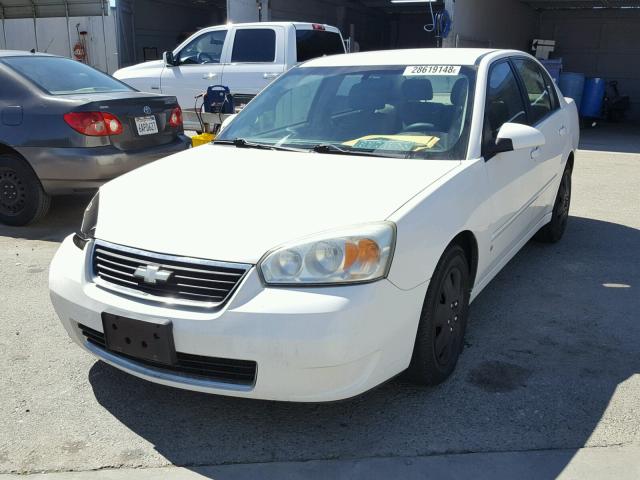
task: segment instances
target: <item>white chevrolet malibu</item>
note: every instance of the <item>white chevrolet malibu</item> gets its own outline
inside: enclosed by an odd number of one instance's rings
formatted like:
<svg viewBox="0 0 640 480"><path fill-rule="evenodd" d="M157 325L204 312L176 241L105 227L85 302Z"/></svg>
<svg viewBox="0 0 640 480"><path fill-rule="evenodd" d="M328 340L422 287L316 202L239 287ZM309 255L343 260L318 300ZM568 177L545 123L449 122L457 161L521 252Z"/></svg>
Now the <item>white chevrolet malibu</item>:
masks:
<svg viewBox="0 0 640 480"><path fill-rule="evenodd" d="M331 401L357 395L404 371L421 384L439 384L453 372L462 348L470 303L530 238L553 242L560 239L567 225L572 171L579 132L575 103L563 97L543 67L526 53L505 50L423 49L350 54L316 59L292 69L265 89L223 130L214 143L177 154L138 169L104 185L87 208L80 231L63 242L50 267L50 286L53 305L69 335L77 344L108 364L141 378L174 387L226 395L289 401Z"/></svg>

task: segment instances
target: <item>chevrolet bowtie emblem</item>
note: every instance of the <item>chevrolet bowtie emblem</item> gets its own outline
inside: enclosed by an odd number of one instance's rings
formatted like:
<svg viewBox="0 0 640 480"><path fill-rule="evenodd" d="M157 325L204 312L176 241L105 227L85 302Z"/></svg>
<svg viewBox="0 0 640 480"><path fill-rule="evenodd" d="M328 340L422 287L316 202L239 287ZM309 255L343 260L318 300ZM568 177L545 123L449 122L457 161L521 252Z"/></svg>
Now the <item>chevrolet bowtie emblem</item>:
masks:
<svg viewBox="0 0 640 480"><path fill-rule="evenodd" d="M173 272L166 270L161 270L160 265L154 264L149 264L148 266L142 266L137 268L134 273L134 277L142 279L146 283L152 284L163 283L167 282L173 273Z"/></svg>

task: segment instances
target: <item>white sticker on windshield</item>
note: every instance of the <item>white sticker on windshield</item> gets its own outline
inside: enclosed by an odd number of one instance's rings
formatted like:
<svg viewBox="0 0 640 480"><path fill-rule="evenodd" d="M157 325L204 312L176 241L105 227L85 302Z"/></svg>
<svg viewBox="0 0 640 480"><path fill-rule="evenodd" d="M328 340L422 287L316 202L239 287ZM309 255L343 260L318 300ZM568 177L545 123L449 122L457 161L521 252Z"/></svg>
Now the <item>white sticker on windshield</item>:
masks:
<svg viewBox="0 0 640 480"><path fill-rule="evenodd" d="M405 76L433 75L458 75L460 71L461 67L460 65L419 65L417 66L407 66L403 74Z"/></svg>

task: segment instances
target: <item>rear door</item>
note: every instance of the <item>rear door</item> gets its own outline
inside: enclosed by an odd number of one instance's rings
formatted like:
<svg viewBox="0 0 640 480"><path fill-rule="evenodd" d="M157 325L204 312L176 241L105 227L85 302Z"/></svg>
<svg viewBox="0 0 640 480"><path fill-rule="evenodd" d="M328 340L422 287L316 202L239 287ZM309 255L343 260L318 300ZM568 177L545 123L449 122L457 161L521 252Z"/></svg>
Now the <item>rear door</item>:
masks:
<svg viewBox="0 0 640 480"><path fill-rule="evenodd" d="M229 86L236 99L236 104L246 101L258 93L285 70L285 57L284 44L285 28L281 26L251 26L245 27L239 26L232 29L229 42L230 63L225 66L222 81L224 85Z"/></svg>
<svg viewBox="0 0 640 480"><path fill-rule="evenodd" d="M491 269L503 259L530 229L533 222L531 207L538 189L534 171L535 161L531 157L530 149L498 153L492 156L485 154L485 163L488 182L491 188L493 213L491 231ZM488 146L495 143L498 132L503 124L509 122L527 124L527 112L519 82L513 68L508 59L501 59L492 65L489 72L483 132L483 144L485 151L489 151Z"/></svg>
<svg viewBox="0 0 640 480"><path fill-rule="evenodd" d="M221 84L225 59L225 47L229 30L225 27L218 27L213 29L209 29L190 38L174 55L179 65L174 66L168 66L163 69L161 80L161 90L163 94L176 96L181 107L186 110L193 110L196 96L205 92L208 86Z"/></svg>
<svg viewBox="0 0 640 480"><path fill-rule="evenodd" d="M548 74L533 60L523 57L512 59L515 69L520 78L528 110L528 124L538 129L545 135L546 144L540 147L535 156L533 168L536 182L539 188L539 196L532 205L534 219L539 220L548 212L555 198L557 182L562 162L562 157L568 133L566 112L559 107L559 102L556 91Z"/></svg>

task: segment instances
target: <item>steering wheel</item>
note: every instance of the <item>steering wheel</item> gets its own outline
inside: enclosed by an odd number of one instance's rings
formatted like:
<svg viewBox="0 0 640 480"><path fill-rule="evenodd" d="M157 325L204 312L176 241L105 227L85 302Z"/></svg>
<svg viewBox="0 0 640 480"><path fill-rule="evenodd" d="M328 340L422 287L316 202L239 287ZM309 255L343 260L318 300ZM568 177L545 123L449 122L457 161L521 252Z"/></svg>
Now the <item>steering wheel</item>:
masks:
<svg viewBox="0 0 640 480"><path fill-rule="evenodd" d="M213 57L209 54L204 52L199 52L197 55L196 60L197 58L197 63L202 64L213 63L214 61Z"/></svg>
<svg viewBox="0 0 640 480"><path fill-rule="evenodd" d="M409 125L402 130L399 134L410 133L424 133L431 132L435 130L435 125L430 123L422 122L418 122Z"/></svg>

